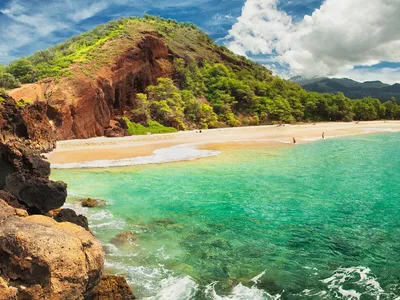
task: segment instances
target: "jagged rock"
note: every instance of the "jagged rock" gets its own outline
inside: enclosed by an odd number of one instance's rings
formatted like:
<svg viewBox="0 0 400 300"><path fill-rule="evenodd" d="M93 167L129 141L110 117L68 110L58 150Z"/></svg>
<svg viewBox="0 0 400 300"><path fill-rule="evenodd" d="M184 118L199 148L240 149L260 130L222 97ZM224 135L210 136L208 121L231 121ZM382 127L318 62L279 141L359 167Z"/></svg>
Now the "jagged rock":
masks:
<svg viewBox="0 0 400 300"><path fill-rule="evenodd" d="M67 196L66 187L68 186L62 182L57 182L51 181L45 178L38 178L27 176L22 173L14 173L7 176L5 190L16 196L20 201L26 205L31 213L39 213L44 214L51 210L61 207L64 203Z"/></svg>
<svg viewBox="0 0 400 300"><path fill-rule="evenodd" d="M81 200L81 203L82 207L89 207L91 208L96 207L100 207L105 205L107 203L103 200L96 199L89 198Z"/></svg>
<svg viewBox="0 0 400 300"><path fill-rule="evenodd" d="M29 145L31 149L36 149L45 152L52 150L55 146L56 140L56 134L47 116L47 105L43 102L36 102L28 107L22 108L17 106L14 99L7 96L1 104L0 115L0 141L14 140L18 138L26 140L26 145Z"/></svg>
<svg viewBox="0 0 400 300"><path fill-rule="evenodd" d="M0 190L0 199L4 200L7 204L15 208L26 209L26 207L20 203L19 204L18 200L15 196L8 192L3 190Z"/></svg>
<svg viewBox="0 0 400 300"><path fill-rule="evenodd" d="M131 242L133 242L137 239L135 235L130 232L124 232L117 234L115 237L111 239L111 243L112 243L115 245L119 246L127 244Z"/></svg>
<svg viewBox="0 0 400 300"><path fill-rule="evenodd" d="M17 288L17 299L83 299L98 283L101 277L104 260L104 256L101 244L91 233L71 223L58 223L50 218L38 215L23 217L18 216L16 210L0 200L0 276L11 286Z"/></svg>
<svg viewBox="0 0 400 300"><path fill-rule="evenodd" d="M82 215L77 215L75 211L71 209L61 209L59 213L58 213L52 218L58 222L70 222L79 226L82 227L88 231L89 231L88 221L86 217Z"/></svg>
<svg viewBox="0 0 400 300"><path fill-rule="evenodd" d="M43 159L39 153L50 150L55 147L56 136L46 115L46 106L42 103L36 103L30 106L23 108L18 107L13 99L7 97L0 105L0 118L1 122L0 141L0 189L5 190L14 196L20 204L28 208L29 213L39 213L44 214L48 211L62 206L65 201L67 195L66 188L66 183L49 181L50 171L50 166L49 162ZM16 207L15 198L12 205ZM11 199L9 196L6 200Z"/></svg>
<svg viewBox="0 0 400 300"><path fill-rule="evenodd" d="M87 300L107 300L111 299L116 300L132 300L136 298L132 292L124 277L105 274L102 277L99 284L93 289L91 293L87 298Z"/></svg>

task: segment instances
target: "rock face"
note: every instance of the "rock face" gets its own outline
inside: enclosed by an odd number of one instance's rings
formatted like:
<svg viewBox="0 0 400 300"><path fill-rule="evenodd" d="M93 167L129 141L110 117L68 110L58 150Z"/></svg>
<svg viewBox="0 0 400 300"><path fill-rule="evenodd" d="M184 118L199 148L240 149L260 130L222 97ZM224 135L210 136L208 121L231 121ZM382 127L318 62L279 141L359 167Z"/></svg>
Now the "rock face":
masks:
<svg viewBox="0 0 400 300"><path fill-rule="evenodd" d="M9 94L16 100L23 98L39 99L47 105L47 115L56 130L58 140L64 140L76 138L87 138L106 135L111 137L122 136L127 133L122 128L109 127L111 121L115 115L120 115L129 107L133 108L135 98L137 93L144 92L147 86L156 83L158 77L173 77L174 69L171 60L172 54L162 38L157 32L144 32L140 40L133 42L131 38L119 39L118 45L120 52L119 56L113 58L113 63L102 68L89 76L72 69L73 78L64 78L59 81L47 79L37 83L25 86Z"/></svg>
<svg viewBox="0 0 400 300"><path fill-rule="evenodd" d="M16 291L18 299L81 299L97 285L101 277L104 260L104 256L101 244L91 233L71 223L59 223L47 217L38 215L21 217L22 213L7 205L4 201L0 201L0 275L11 291Z"/></svg>
<svg viewBox="0 0 400 300"><path fill-rule="evenodd" d="M102 275L102 277L99 284L95 287L91 293L87 298L87 300L107 300L111 299L118 300L131 300L136 299L131 290L124 277L111 275Z"/></svg>
<svg viewBox="0 0 400 300"><path fill-rule="evenodd" d="M0 106L0 122L1 126L0 137L0 190L4 190L13 196L19 203L27 208L30 213L39 213L43 214L64 204L67 195L66 188L66 184L49 180L50 172L50 164L40 156L40 152L52 150L55 146L56 138L55 132L52 128L49 120L46 115L45 105L37 103L25 108L18 107L13 99L7 97Z"/></svg>
<svg viewBox="0 0 400 300"><path fill-rule="evenodd" d="M13 99L8 98L0 103L0 299L50 299L86 299L91 295L108 295L109 299L132 299L129 287L119 279L116 281L102 280L103 285L98 294L91 293L102 277L104 261L104 254L101 244L89 231L87 219L83 216L77 216L73 210L59 209L64 203L67 195L66 184L49 180L50 164L41 157L40 152L52 150L55 146L56 136L43 104L36 104L23 108L18 107ZM106 285L109 289L104 289L105 282L113 282ZM129 295L124 298L117 298L121 295ZM54 219L43 215L54 216Z"/></svg>

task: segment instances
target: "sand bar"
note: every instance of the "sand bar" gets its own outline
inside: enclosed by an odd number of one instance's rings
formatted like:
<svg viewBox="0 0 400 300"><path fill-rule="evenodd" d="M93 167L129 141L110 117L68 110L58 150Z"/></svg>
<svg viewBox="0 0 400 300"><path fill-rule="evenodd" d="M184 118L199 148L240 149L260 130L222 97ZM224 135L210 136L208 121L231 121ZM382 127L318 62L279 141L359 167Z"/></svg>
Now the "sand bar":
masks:
<svg viewBox="0 0 400 300"><path fill-rule="evenodd" d="M192 148L207 149L207 144L211 150L219 143L249 142L249 146L255 143L263 143L268 142L272 144L293 144L293 136L298 144L309 142L321 139L323 131L326 139L354 135L384 132L400 132L400 121L375 121L373 122L327 123L303 124L279 126L275 125L267 126L247 127L204 130L200 133L195 131L190 131L156 135L126 137L122 138L108 138L102 137L83 140L77 140L61 141L57 143L57 149L47 155L52 165L79 163L106 160L117 160L141 157L151 156L155 150L173 147L180 145L187 145Z"/></svg>

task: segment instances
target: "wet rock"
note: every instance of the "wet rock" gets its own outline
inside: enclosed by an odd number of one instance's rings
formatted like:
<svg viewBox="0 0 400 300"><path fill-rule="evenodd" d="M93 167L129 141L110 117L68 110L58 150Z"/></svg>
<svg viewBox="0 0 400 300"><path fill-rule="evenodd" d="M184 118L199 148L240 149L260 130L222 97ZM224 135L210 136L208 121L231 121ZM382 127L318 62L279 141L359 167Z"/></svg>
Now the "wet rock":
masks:
<svg viewBox="0 0 400 300"><path fill-rule="evenodd" d="M58 223L50 218L38 215L23 217L19 217L15 209L7 205L4 201L0 201L0 272L2 279L0 285L11 285L7 282L17 289L17 299L83 299L83 295L87 294L100 282L104 260L104 256L100 242L89 232L71 223ZM9 288L4 288L5 292L10 292ZM10 290L15 293L15 289Z"/></svg>
<svg viewBox="0 0 400 300"><path fill-rule="evenodd" d="M105 206L106 202L103 200L89 198L81 200L81 203L82 207L91 207L89 208Z"/></svg>
<svg viewBox="0 0 400 300"><path fill-rule="evenodd" d="M111 275L105 275L102 276L99 284L94 288L90 294L86 299L89 300L107 300L111 299L118 300L132 300L136 298L132 292L124 277Z"/></svg>
<svg viewBox="0 0 400 300"><path fill-rule="evenodd" d="M77 215L75 211L71 209L62 209L52 218L58 222L69 222L77 225L83 228L88 231L89 231L89 227L87 218L85 216L81 215Z"/></svg>
<svg viewBox="0 0 400 300"><path fill-rule="evenodd" d="M135 235L130 232L124 232L117 234L112 240L111 238L111 243L113 243L115 245L120 246L128 244L133 242L137 239Z"/></svg>

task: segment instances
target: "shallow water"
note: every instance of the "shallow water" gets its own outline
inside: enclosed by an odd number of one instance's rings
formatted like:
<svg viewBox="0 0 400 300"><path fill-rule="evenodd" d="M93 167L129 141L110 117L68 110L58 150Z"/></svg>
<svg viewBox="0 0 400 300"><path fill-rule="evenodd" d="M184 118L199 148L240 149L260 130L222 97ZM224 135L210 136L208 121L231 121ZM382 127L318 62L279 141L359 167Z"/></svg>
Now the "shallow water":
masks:
<svg viewBox="0 0 400 300"><path fill-rule="evenodd" d="M105 169L54 170L52 178L67 181L70 199L68 204L88 216L92 229L105 245L107 270L127 277L139 299L400 299L400 293L400 133L366 135L355 137L325 140L293 147L273 148L237 149L225 152L220 156L190 162ZM93 197L107 200L109 205L103 208L85 209L79 207L73 199L80 197ZM130 244L118 247L109 242L115 235L128 230L138 237Z"/></svg>

